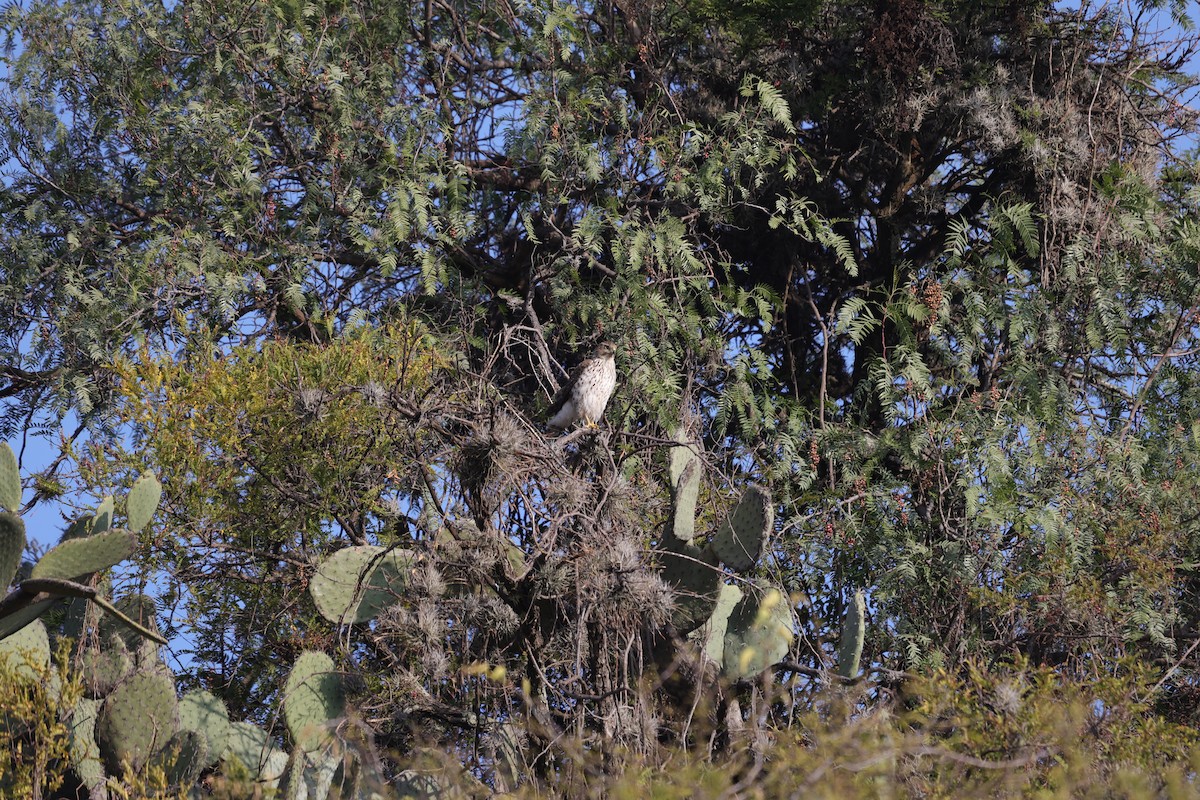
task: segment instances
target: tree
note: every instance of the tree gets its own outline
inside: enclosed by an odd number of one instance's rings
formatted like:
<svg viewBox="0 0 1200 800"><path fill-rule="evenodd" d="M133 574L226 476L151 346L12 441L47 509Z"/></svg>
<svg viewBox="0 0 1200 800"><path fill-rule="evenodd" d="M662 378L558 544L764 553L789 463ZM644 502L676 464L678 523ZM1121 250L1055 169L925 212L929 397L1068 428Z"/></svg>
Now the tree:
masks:
<svg viewBox="0 0 1200 800"><path fill-rule="evenodd" d="M578 753L600 749L609 775L628 757L658 763L671 747L731 747L740 729L793 725L827 689L843 619L858 590L867 595L865 708L885 707L911 674L1028 659L1075 691L1102 665L1170 663L1137 713L1181 722L1193 679L1195 522L1197 282L1190 32L1183 3L1133 2L1063 9L1040 1L984 4L936 0L476 4L276 3L154 6L131 0L102 8L71 1L10 8L2 148L8 162L0 373L4 434L74 409L98 448L80 460L75 485L106 490L142 461L101 449L126 431L166 478L167 535L147 535L142 566L183 614L188 670L242 717L263 713L280 691L283 667L304 650L336 652L375 692L367 720L387 748L408 755L423 731L495 786L527 774L583 780ZM746 585L761 609L779 586L797 612L796 639L773 670L786 692L690 673L678 681L681 586L666 565L698 556L681 545L679 481L664 467L679 426L704 455L696 531L712 531L749 484L765 486L776 523ZM306 586L333 551L396 544L420 562L402 603L346 638L313 607ZM602 336L617 340L620 381L604 433L571 434L556 446L538 430L539 413L571 361ZM705 740L688 709L699 696L715 735Z"/></svg>

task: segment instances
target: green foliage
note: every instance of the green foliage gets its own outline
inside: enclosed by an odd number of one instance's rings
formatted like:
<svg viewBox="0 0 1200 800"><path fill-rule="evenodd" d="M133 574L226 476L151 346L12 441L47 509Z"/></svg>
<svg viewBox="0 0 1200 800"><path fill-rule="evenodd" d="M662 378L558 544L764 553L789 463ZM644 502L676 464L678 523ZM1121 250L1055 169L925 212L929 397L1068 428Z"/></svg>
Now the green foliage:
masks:
<svg viewBox="0 0 1200 800"><path fill-rule="evenodd" d="M13 647L6 642L3 646L8 657L0 657L0 793L4 797L27 798L51 796L65 782L61 764L67 763L71 747L71 729L61 718L79 701L80 687L65 670L61 659L51 663L41 649L45 633L44 628L33 647L23 649L34 658L14 657Z"/></svg>
<svg viewBox="0 0 1200 800"><path fill-rule="evenodd" d="M0 146L7 162L0 236L0 433L44 437L62 456L28 482L30 508L54 500L74 520L84 497L104 498L29 575L20 569L22 482L10 449L0 453L0 579L17 581L0 608L0 635L36 636L31 619L76 645L93 694L166 669L142 642L157 620L194 669L179 681L215 693L258 750L205 768L213 793L362 785L346 774L430 775L471 793L851 796L1168 795L1187 789L1196 670L1200 381L1200 237L1187 46L1149 10L1183 18L1185 5L809 1L470 4L62 2L6 7ZM575 355L602 337L618 342L619 385L602 427L549 443L535 416ZM288 665L336 651L351 679L338 703L312 706L322 748L278 751L273 719L289 716ZM126 793L184 791L208 731L166 729L143 775L112 777ZM130 563L92 581L43 578L112 564L118 511L139 543ZM666 455L669 488L651 467ZM49 783L21 772L21 789ZM146 528L161 499L162 528Z"/></svg>

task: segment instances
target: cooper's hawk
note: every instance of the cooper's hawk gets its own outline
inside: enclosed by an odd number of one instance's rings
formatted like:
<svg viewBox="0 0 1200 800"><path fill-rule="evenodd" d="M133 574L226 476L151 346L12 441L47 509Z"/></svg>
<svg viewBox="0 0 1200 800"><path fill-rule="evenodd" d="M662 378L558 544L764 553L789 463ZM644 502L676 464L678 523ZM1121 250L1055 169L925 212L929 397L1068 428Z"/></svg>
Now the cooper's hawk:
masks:
<svg viewBox="0 0 1200 800"><path fill-rule="evenodd" d="M549 426L564 430L583 418L587 425L593 425L602 415L616 383L616 374L614 356L616 347L610 342L603 342L596 347L592 355L579 364L551 401Z"/></svg>

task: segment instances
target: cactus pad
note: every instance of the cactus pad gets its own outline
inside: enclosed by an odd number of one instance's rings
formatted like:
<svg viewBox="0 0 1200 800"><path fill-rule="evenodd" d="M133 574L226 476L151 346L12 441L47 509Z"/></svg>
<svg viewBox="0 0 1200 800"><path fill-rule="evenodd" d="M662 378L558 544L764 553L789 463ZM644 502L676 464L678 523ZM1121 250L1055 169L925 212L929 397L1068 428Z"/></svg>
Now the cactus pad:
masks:
<svg viewBox="0 0 1200 800"><path fill-rule="evenodd" d="M702 464L697 454L698 445L689 442L684 431L680 429L674 433L673 438L678 443L670 447L668 461L670 485L673 506L672 533L674 537L684 542L691 543L694 536L695 514L702 470Z"/></svg>
<svg viewBox="0 0 1200 800"><path fill-rule="evenodd" d="M94 514L84 514L73 522L64 532L60 541L66 541L70 539L75 539L87 536L91 534L95 518Z"/></svg>
<svg viewBox="0 0 1200 800"><path fill-rule="evenodd" d="M157 673L140 673L133 675L113 690L105 702L101 711L98 728L98 739L111 774L121 774L123 764L127 764L135 771L141 770L153 754L167 743L176 731L177 702L172 680L167 676Z"/></svg>
<svg viewBox="0 0 1200 800"><path fill-rule="evenodd" d="M783 658L789 650L794 635L792 614L788 598L777 588L762 589L757 587L741 599L730 614L725 635L722 666L724 673L736 679L750 678L757 675Z"/></svg>
<svg viewBox="0 0 1200 800"><path fill-rule="evenodd" d="M689 639L702 645L706 656L717 664L722 664L729 617L743 597L743 591L736 585L722 583L715 607L705 624L689 635Z"/></svg>
<svg viewBox="0 0 1200 800"><path fill-rule="evenodd" d="M16 457L10 446L6 443L0 443L0 506L10 512L17 513L20 509L22 488L18 465Z"/></svg>
<svg viewBox="0 0 1200 800"><path fill-rule="evenodd" d="M738 504L717 530L711 540L711 546L722 562L734 570L740 572L750 569L757 561L764 540L773 527L774 512L770 494L760 487L752 486L746 490Z"/></svg>
<svg viewBox="0 0 1200 800"><path fill-rule="evenodd" d="M99 504L95 510L91 533L95 534L108 530L111 526L115 505L115 501L113 496L109 495Z"/></svg>
<svg viewBox="0 0 1200 800"><path fill-rule="evenodd" d="M838 673L842 678L849 679L856 677L859 671L865 631L865 600L863 590L857 590L854 595L843 617L838 653Z"/></svg>
<svg viewBox="0 0 1200 800"><path fill-rule="evenodd" d="M0 512L0 593L11 584L20 566L22 554L26 545L26 535L24 522L15 513L7 512Z"/></svg>
<svg viewBox="0 0 1200 800"><path fill-rule="evenodd" d="M15 674L34 680L39 679L43 671L49 666L51 654L47 629L40 620L34 620L33 624L23 627L19 632L0 640L0 661L7 662L8 666L14 670Z"/></svg>
<svg viewBox="0 0 1200 800"><path fill-rule="evenodd" d="M671 535L665 535L663 539L663 549L660 553L661 573L663 580L674 589L675 610L672 616L672 623L678 633L685 634L696 629L708 619L717 603L721 576L716 557L710 548L701 549L678 539Z"/></svg>
<svg viewBox="0 0 1200 800"><path fill-rule="evenodd" d="M314 651L304 651L298 657L285 685L283 703L284 717L295 742L306 751L314 750L323 745L331 737L330 722L342 716L344 709L344 696L342 680L331 658L326 654Z"/></svg>
<svg viewBox="0 0 1200 800"><path fill-rule="evenodd" d="M162 494L162 487L154 473L148 470L142 474L132 487L126 499L126 505L127 525L128 529L135 532L141 530L152 518L160 502Z"/></svg>
<svg viewBox="0 0 1200 800"><path fill-rule="evenodd" d="M106 697L127 677L134 671L134 663L122 644L117 647L104 650L90 650L85 652L82 658L81 670L85 688L89 696L100 699Z"/></svg>
<svg viewBox="0 0 1200 800"><path fill-rule="evenodd" d="M175 732L167 743L153 758L151 763L164 769L169 784L178 787L189 787L195 784L198 777L210 760L210 747L204 734L195 730L186 729Z"/></svg>
<svg viewBox="0 0 1200 800"><path fill-rule="evenodd" d="M270 783L276 781L283 775L288 763L288 754L272 744L266 732L254 724L245 722L237 722L230 725L229 746L225 756L234 759L247 769L256 780Z"/></svg>
<svg viewBox="0 0 1200 800"><path fill-rule="evenodd" d="M106 778L96 737L96 725L100 707L100 701L82 697L77 703L70 719L70 732L69 755L72 768L93 795L104 785Z"/></svg>
<svg viewBox="0 0 1200 800"><path fill-rule="evenodd" d="M323 562L311 580L309 589L317 608L326 619L337 624L363 622L371 619L402 595L413 560L411 554L403 550L388 550L383 547L365 545L344 548L335 552Z"/></svg>
<svg viewBox="0 0 1200 800"><path fill-rule="evenodd" d="M82 538L64 541L49 551L34 567L31 574L32 578L58 578L72 580L109 568L131 556L136 548L136 540L131 532L120 529L113 529Z"/></svg>
<svg viewBox="0 0 1200 800"><path fill-rule="evenodd" d="M217 762L228 747L231 733L231 725L226 707L222 701L207 691L197 690L184 694L178 702L179 729L198 731L205 735L208 745L208 766Z"/></svg>

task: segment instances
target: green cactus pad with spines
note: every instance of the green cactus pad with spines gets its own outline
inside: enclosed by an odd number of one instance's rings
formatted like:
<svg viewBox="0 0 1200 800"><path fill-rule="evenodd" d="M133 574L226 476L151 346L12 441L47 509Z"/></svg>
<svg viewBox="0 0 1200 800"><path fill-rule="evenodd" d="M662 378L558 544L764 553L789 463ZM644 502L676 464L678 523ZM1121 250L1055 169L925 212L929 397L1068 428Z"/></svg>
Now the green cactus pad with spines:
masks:
<svg viewBox="0 0 1200 800"><path fill-rule="evenodd" d="M148 470L142 474L132 487L127 497L126 502L127 528L134 532L139 531L149 523L157 509L162 497L162 486L153 472Z"/></svg>
<svg viewBox="0 0 1200 800"><path fill-rule="evenodd" d="M697 454L698 445L688 441L685 432L681 429L674 433L673 438L677 443L669 449L668 464L673 510L671 530L674 537L690 544L694 537L695 513L699 492L702 464Z"/></svg>
<svg viewBox="0 0 1200 800"><path fill-rule="evenodd" d="M863 647L865 628L865 598L862 590L857 590L852 598L843 618L838 653L838 675L845 679L852 679L858 675Z"/></svg>
<svg viewBox="0 0 1200 800"><path fill-rule="evenodd" d="M735 571L743 572L755 566L764 541L773 526L774 512L770 494L760 487L750 486L744 493L740 501L713 535L710 544L721 561Z"/></svg>
<svg viewBox="0 0 1200 800"><path fill-rule="evenodd" d="M122 764L126 763L135 771L140 771L152 756L168 742L177 729L177 703L173 683L170 677L159 673L136 673L116 687L106 700L101 711L98 727L98 738L110 774L121 775Z"/></svg>
<svg viewBox="0 0 1200 800"><path fill-rule="evenodd" d="M157 633L159 632L156 619L156 606L152 598L142 594L132 594L121 598L114 603L115 608L136 622ZM99 630L101 641L107 641L114 633L121 638L130 652L136 652L142 644L143 638L140 634L124 625L120 620L107 613L100 617Z"/></svg>
<svg viewBox="0 0 1200 800"><path fill-rule="evenodd" d="M180 787L189 787L195 784L201 773L210 761L210 746L205 735L199 731L188 729L183 729L175 732L165 746L155 754L150 763L164 769L169 785Z"/></svg>
<svg viewBox="0 0 1200 800"><path fill-rule="evenodd" d="M0 593L12 583L20 566L22 556L27 542L24 521L13 512L0 512Z"/></svg>
<svg viewBox="0 0 1200 800"><path fill-rule="evenodd" d="M304 651L297 658L284 688L283 707L285 720L295 742L306 751L315 750L327 742L332 734L330 723L344 714L344 694L342 676L336 672L334 663L328 655L314 651Z"/></svg>
<svg viewBox="0 0 1200 800"><path fill-rule="evenodd" d="M17 633L44 614L56 606L64 602L62 597L51 597L36 602L13 613L0 618L0 641Z"/></svg>
<svg viewBox="0 0 1200 800"><path fill-rule="evenodd" d="M95 520L95 515L91 514L84 514L73 522L65 531L60 541L66 541L71 539L75 539L91 535L92 530Z"/></svg>
<svg viewBox="0 0 1200 800"><path fill-rule="evenodd" d="M402 550L387 550L383 547L365 545L344 548L333 553L320 566L310 582L309 589L318 610L329 621L340 624L365 622L373 618L383 609L395 603L403 593L413 561L411 554Z"/></svg>
<svg viewBox="0 0 1200 800"><path fill-rule="evenodd" d="M247 769L259 782L274 783L283 775L288 763L288 754L272 744L270 738L266 732L254 724L246 722L236 722L230 724L229 745L224 757L234 759Z"/></svg>
<svg viewBox="0 0 1200 800"><path fill-rule="evenodd" d="M778 589L756 587L741 599L730 614L724 639L722 665L724 674L736 679L754 677L782 659L787 653L794 637L792 612L788 598Z"/></svg>
<svg viewBox="0 0 1200 800"><path fill-rule="evenodd" d="M6 662L15 674L33 680L38 680L50 663L51 655L49 639L46 627L40 620L34 620L32 624L23 627L19 632L0 640L0 661Z"/></svg>
<svg viewBox="0 0 1200 800"><path fill-rule="evenodd" d="M318 752L305 754L306 768L304 772L304 780L309 800L325 800L329 796L339 769L349 762L356 760L334 742L335 746ZM356 797L352 786L347 786L339 780L339 790L336 797Z"/></svg>
<svg viewBox="0 0 1200 800"><path fill-rule="evenodd" d="M708 619L717 603L721 576L716 557L709 548L702 549L668 535L663 540L663 548L659 553L662 579L673 589L675 609L672 615L672 624L678 633L686 634L699 627Z"/></svg>
<svg viewBox="0 0 1200 800"><path fill-rule="evenodd" d="M0 506L13 514L20 512L22 488L17 459L10 446L6 443L0 443Z"/></svg>
<svg viewBox="0 0 1200 800"><path fill-rule="evenodd" d="M70 732L69 755L71 766L93 796L105 784L106 774L101 759L101 753L96 737L96 727L100 709L100 701L84 697L79 699L70 718Z"/></svg>
<svg viewBox="0 0 1200 800"><path fill-rule="evenodd" d="M80 670L84 681L84 687L90 697L103 698L110 694L117 686L134 672L134 662L123 645L102 650L90 650L84 653L81 660Z"/></svg>
<svg viewBox="0 0 1200 800"><path fill-rule="evenodd" d="M178 704L179 730L194 730L204 734L208 743L208 762L205 766L215 764L228 747L231 734L231 725L226 707L222 701L209 692L201 690L195 690L182 695Z"/></svg>
<svg viewBox="0 0 1200 800"><path fill-rule="evenodd" d="M711 615L703 625L691 633L688 638L702 645L705 655L716 664L722 664L729 617L743 597L743 591L736 585L723 583L720 587L718 598Z"/></svg>
<svg viewBox="0 0 1200 800"><path fill-rule="evenodd" d="M308 797L308 787L305 778L306 757L304 751L298 747L293 749L288 761L287 767L280 781L278 788L278 796L284 800L297 800Z"/></svg>
<svg viewBox="0 0 1200 800"><path fill-rule="evenodd" d="M115 509L115 498L109 494L96 508L92 525L92 533L96 534L107 530L111 527L113 514Z"/></svg>
<svg viewBox="0 0 1200 800"><path fill-rule="evenodd" d="M111 529L91 536L64 541L52 549L35 565L31 574L31 578L57 578L72 580L109 568L129 558L136 549L136 539L131 532L121 529Z"/></svg>

